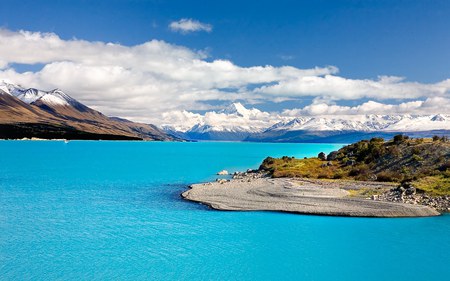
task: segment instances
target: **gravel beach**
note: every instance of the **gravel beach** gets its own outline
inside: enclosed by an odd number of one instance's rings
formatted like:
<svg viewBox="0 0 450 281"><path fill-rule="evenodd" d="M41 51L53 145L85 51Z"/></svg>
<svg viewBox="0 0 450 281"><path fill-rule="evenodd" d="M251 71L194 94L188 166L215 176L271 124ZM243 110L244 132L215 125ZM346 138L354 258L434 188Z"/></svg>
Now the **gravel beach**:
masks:
<svg viewBox="0 0 450 281"><path fill-rule="evenodd" d="M347 181L314 180L290 178L275 178L262 177L260 178L251 178L233 179L229 181L222 180L217 182L212 182L192 185L189 190L182 193L182 197L188 200L202 203L218 210L243 211L276 211L317 215L363 217L424 217L441 215L434 209L426 206L401 203L378 201L350 196L349 190L354 190L371 188L385 190L389 190L393 186L388 184Z"/></svg>

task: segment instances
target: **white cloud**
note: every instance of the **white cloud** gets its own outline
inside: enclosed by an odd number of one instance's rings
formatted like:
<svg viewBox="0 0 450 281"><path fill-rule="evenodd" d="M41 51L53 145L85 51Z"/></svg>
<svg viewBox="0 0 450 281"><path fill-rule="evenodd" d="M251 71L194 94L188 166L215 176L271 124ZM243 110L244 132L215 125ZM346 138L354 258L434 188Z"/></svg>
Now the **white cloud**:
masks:
<svg viewBox="0 0 450 281"><path fill-rule="evenodd" d="M446 112L445 118L450 118L450 99L436 97L421 101L413 101L396 104L385 104L373 101L369 101L357 106L347 106L331 105L321 102L317 102L299 109L284 110L281 114L276 112L266 112L253 108L248 110L240 104L235 104L224 110L209 111L203 114L199 114L186 111L172 111L163 114L164 125L177 131L185 132L191 130L195 132L210 131L229 131L262 132L276 124L278 129L286 128L300 130L308 129L313 130L337 130L341 129L360 130L398 130L409 129L413 131L440 129L446 129L450 128L448 121L438 122L431 122L438 112ZM298 122L292 123L293 119L299 117Z"/></svg>
<svg viewBox="0 0 450 281"><path fill-rule="evenodd" d="M320 115L318 116L329 115L365 115L369 114L388 115L393 115L397 114L401 115L405 114L420 115L429 115L441 113L450 113L450 99L442 97L430 97L423 101L422 100L410 101L397 104L388 104L372 101L368 101L356 106L351 107L349 106L342 106L320 102L315 102L310 105L300 108L284 110L282 115L294 117L307 115L310 116Z"/></svg>
<svg viewBox="0 0 450 281"><path fill-rule="evenodd" d="M189 19L184 18L177 21L174 21L169 24L169 27L172 31L177 32L184 34L201 31L211 32L213 28L211 24L201 23L199 20Z"/></svg>
<svg viewBox="0 0 450 281"><path fill-rule="evenodd" d="M161 113L182 110L208 110L207 101L229 101L242 100L248 103L267 102L279 102L306 96L316 98L316 104L320 101L329 105L331 101L367 98L377 102L391 98L426 100L421 104L424 111L428 105L444 113L448 112L450 79L435 84L425 84L414 82L407 82L397 77L381 77L376 80L355 80L337 76L338 68L331 66L302 69L289 66L276 67L268 65L264 66L241 67L228 60L218 60L208 61L204 51L197 51L158 40L153 40L134 46L74 39L65 40L52 33L20 31L16 32L0 29L0 78L28 87L35 87L45 90L60 88L78 100L108 115L119 116L133 120L162 124ZM32 72L19 73L12 67L13 63L28 64L43 64L42 69ZM334 107L330 105L324 109L311 105L313 107L303 109L302 113L326 111L332 111ZM398 110L406 113L414 109L406 103L398 106ZM442 98L438 103L433 98Z"/></svg>
<svg viewBox="0 0 450 281"><path fill-rule="evenodd" d="M174 111L163 113L163 125L175 129L175 130L184 132L190 129L195 125L214 127L213 130L224 131L228 131L235 130L259 132L271 125L275 124L284 118L275 113L264 112L254 108L250 109L245 108L241 103L233 103L225 109L205 112L204 114L199 114L186 111Z"/></svg>
<svg viewBox="0 0 450 281"><path fill-rule="evenodd" d="M398 99L427 97L448 95L450 90L450 79L434 84L423 84L415 82L404 82L403 78L382 76L375 80L364 79L366 80L349 79L333 75L327 75L323 76L307 76L291 78L280 81L274 85L266 85L254 90L257 93L261 93L269 95L298 97L307 96L318 96L327 98L331 100L355 100L363 98L371 98L380 100L385 99Z"/></svg>

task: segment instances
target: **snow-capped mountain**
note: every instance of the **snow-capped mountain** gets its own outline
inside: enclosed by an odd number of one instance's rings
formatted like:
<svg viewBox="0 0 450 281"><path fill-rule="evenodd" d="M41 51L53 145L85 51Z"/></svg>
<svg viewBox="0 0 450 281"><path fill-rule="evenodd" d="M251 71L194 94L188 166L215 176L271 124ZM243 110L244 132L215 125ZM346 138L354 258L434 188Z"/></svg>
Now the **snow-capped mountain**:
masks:
<svg viewBox="0 0 450 281"><path fill-rule="evenodd" d="M450 115L441 114L433 115L377 115L373 114L367 115L300 116L295 117L261 111L255 108L247 109L240 103L234 103L221 110L208 112L203 115L191 113L186 111L182 114L185 126L180 130L175 119L172 124L165 124L163 128L186 138L198 140L240 140L273 141L289 139L297 139L300 135L323 136L353 134L363 135L379 133L386 136L401 132L411 133L437 131L450 131ZM172 114L176 116L180 112Z"/></svg>
<svg viewBox="0 0 450 281"><path fill-rule="evenodd" d="M289 131L300 131L304 130L315 131L360 131L362 132L379 131L387 130L391 125L395 124L404 118L409 118L404 116L382 115L349 115L345 116L328 116L306 117L298 117L291 120L279 122L265 131L278 131L282 130Z"/></svg>
<svg viewBox="0 0 450 281"><path fill-rule="evenodd" d="M168 132L190 139L232 140L239 140L244 139L251 134L260 133L267 129L267 127L274 124L281 119L275 118L270 114L254 108L250 109L245 108L241 103L233 103L221 110L207 112L203 115L185 111L179 112L169 112L164 115L166 121L170 119L171 123L162 125L162 128Z"/></svg>
<svg viewBox="0 0 450 281"><path fill-rule="evenodd" d="M131 139L162 140L173 140L174 138L158 128L152 125L136 123L127 120L109 117L84 105L60 90L44 91L33 88L27 88L4 82L0 82L0 138L17 138L30 137L53 138L92 139Z"/></svg>
<svg viewBox="0 0 450 281"><path fill-rule="evenodd" d="M33 88L24 88L20 86L4 82L0 83L0 84L0 90L2 90L6 93L14 96L26 103L31 104L39 102L49 105L70 106L68 105L76 106L81 104L59 89L55 89L50 91L44 91Z"/></svg>

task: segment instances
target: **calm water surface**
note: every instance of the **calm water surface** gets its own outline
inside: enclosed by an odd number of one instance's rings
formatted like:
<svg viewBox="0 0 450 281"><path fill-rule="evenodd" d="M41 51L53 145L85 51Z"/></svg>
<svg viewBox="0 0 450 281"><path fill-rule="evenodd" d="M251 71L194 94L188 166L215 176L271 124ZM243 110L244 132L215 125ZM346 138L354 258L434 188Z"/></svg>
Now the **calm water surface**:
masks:
<svg viewBox="0 0 450 281"><path fill-rule="evenodd" d="M223 169L234 171L257 167L266 156L310 156L336 149L341 145L323 144L199 143L103 142L58 142L0 141L0 280L139 280L146 279L169 280L432 280L450 280L450 216L413 219L370 219L309 216L264 212L223 212L210 210L203 206L181 200L179 195L190 183L215 179L214 173Z"/></svg>

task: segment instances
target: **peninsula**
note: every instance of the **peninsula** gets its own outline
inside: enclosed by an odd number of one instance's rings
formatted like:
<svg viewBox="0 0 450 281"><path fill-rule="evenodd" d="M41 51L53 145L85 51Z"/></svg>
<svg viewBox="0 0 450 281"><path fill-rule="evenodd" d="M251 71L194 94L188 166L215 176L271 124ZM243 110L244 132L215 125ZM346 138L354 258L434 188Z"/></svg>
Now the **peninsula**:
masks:
<svg viewBox="0 0 450 281"><path fill-rule="evenodd" d="M220 179L215 182L192 185L190 189L182 193L182 197L188 200L205 204L214 209L240 211L259 210L321 215L367 217L414 217L435 216L450 210L450 144L446 137L436 137L432 139L410 139L399 134L389 141L378 138L358 142L344 147L327 155L320 153L318 157L301 159L286 156L278 159L269 157L265 159L258 170L234 174L232 180Z"/></svg>

